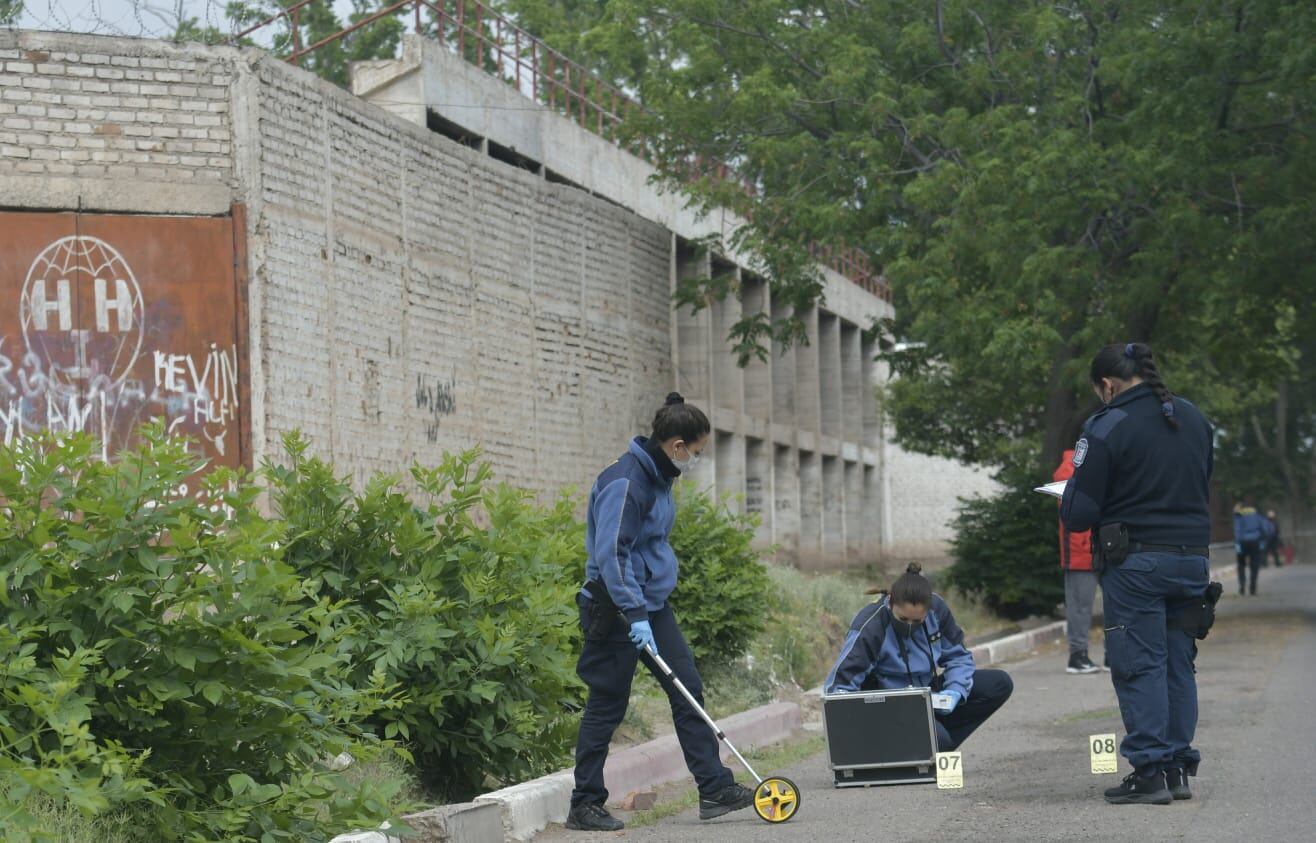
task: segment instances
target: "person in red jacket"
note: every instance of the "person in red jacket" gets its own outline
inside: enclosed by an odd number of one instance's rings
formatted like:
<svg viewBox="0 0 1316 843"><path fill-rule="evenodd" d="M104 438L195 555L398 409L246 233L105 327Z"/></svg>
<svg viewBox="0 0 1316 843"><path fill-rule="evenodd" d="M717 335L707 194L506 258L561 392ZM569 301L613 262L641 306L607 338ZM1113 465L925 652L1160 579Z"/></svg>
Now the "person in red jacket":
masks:
<svg viewBox="0 0 1316 843"><path fill-rule="evenodd" d="M1065 602L1069 651L1067 674L1089 674L1099 672L1103 669L1092 662L1088 655L1088 643L1094 602L1099 578L1093 567L1091 544L1091 531L1072 532L1061 522L1059 526L1060 561L1065 583ZM1064 451L1061 463L1053 474L1054 481L1067 480L1074 474L1074 449Z"/></svg>

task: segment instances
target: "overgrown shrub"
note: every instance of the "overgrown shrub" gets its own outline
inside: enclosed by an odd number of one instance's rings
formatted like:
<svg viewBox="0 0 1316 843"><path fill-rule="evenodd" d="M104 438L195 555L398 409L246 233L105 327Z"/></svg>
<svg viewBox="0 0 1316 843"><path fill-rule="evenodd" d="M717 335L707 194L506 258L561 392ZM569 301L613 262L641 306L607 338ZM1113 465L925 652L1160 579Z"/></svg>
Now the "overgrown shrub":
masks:
<svg viewBox="0 0 1316 843"><path fill-rule="evenodd" d="M381 737L405 739L427 784L445 798L464 799L484 788L486 774L503 783L534 776L568 764L583 690L573 671L579 634L573 596L578 584L568 570L583 554L583 532L565 495L552 507L537 507L526 492L489 484L491 471L475 451L447 456L437 468L411 470L420 503L413 503L394 476L377 475L359 496L322 461L308 455L306 442L296 435L284 438L288 464L265 467L274 506L287 523L285 558L315 589L318 600L349 604L356 620L349 648L357 684L381 683L405 689L401 706L377 710L367 722Z"/></svg>
<svg viewBox="0 0 1316 843"><path fill-rule="evenodd" d="M5 840L53 839L24 805L72 806L88 814L114 809L134 811L141 840L320 841L346 828L374 826L387 817L387 795L362 784L348 791L322 761L347 750L364 757L371 752L352 724L380 707L380 684L350 681L343 645L351 620L340 605L320 595L279 559L277 526L260 517L254 505L256 490L223 469L204 481L205 502L179 489L195 480L201 462L155 425L144 432L144 444L109 465L96 458L98 448L89 437L43 438L0 450L0 606L0 648L6 660L0 675L0 835Z"/></svg>
<svg viewBox="0 0 1316 843"><path fill-rule="evenodd" d="M1028 481L1013 484L995 497L963 500L956 520L952 551L955 562L945 573L946 582L964 591L981 597L988 607L1004 617L1015 620L1032 615L1051 615L1063 600L1063 578L1058 566L1058 515L1055 499L1032 491Z"/></svg>
<svg viewBox="0 0 1316 843"><path fill-rule="evenodd" d="M695 656L713 663L726 663L742 655L764 629L768 613L769 577L758 552L751 547L758 525L758 515L734 512L722 500L685 483L676 489L677 512L670 542L680 564L679 584L670 601Z"/></svg>

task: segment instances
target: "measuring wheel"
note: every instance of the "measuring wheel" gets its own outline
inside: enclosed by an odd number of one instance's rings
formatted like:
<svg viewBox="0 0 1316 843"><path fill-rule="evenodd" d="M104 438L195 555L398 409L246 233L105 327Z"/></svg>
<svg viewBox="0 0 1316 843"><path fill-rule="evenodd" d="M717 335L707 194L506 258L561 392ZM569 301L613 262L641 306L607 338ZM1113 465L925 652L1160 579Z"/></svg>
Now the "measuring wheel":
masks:
<svg viewBox="0 0 1316 843"><path fill-rule="evenodd" d="M783 777L770 777L762 780L758 785L755 791L754 808L759 817L768 823L781 823L790 820L798 810L800 803L799 790L793 782Z"/></svg>

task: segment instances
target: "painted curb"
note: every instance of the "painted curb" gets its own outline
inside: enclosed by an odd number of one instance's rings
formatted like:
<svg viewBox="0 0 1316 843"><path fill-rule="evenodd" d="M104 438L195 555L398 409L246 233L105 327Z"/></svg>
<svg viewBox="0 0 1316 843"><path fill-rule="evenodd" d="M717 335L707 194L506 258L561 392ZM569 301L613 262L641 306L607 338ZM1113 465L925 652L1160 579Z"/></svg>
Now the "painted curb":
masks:
<svg viewBox="0 0 1316 843"><path fill-rule="evenodd" d="M329 843L503 843L505 836L501 811L495 804L459 803L440 806L402 817L413 831L404 840L386 833L387 823L382 830L353 832L334 837Z"/></svg>
<svg viewBox="0 0 1316 843"><path fill-rule="evenodd" d="M573 771L567 770L477 797L476 803L496 803L501 807L504 831L508 840L527 841L549 824L565 822L574 783ZM615 796L679 780L689 776L676 735L667 735L641 745L611 753L605 766L605 780L611 794ZM780 702L759 707L720 720L719 724L730 741L741 751L781 741L798 731L803 723L803 714L799 704ZM723 746L723 759L730 759L731 753ZM453 838L453 843L466 843L465 839Z"/></svg>

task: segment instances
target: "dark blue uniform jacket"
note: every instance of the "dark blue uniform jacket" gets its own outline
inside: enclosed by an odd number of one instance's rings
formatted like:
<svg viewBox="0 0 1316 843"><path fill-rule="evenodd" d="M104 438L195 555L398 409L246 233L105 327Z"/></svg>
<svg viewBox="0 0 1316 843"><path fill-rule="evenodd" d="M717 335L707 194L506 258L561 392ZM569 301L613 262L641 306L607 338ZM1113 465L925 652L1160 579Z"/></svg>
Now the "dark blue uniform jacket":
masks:
<svg viewBox="0 0 1316 843"><path fill-rule="evenodd" d="M679 473L661 451L642 437L637 437L623 456L600 474L591 492L587 517L586 549L588 556L586 567L586 579L602 581L612 600L624 613L629 621L647 620L649 612L661 610L677 584L678 562L668 540L676 516L671 485Z"/></svg>
<svg viewBox="0 0 1316 843"><path fill-rule="evenodd" d="M1075 447L1075 472L1066 487L1061 506L1061 519L1070 530L1081 531L1112 523L1125 523L1131 542L1204 548L1210 542L1208 483L1213 467L1212 429L1198 409L1190 402L1177 396L1172 400L1181 429L1176 431L1166 423L1159 399L1150 387L1141 383L1120 394L1086 422L1083 435Z"/></svg>
<svg viewBox="0 0 1316 843"><path fill-rule="evenodd" d="M925 622L914 630L903 649L892 623L889 599L885 596L861 609L853 621L837 661L823 685L826 693L848 693L870 688L880 690L930 686L939 668L943 670L943 689L956 691L966 700L972 690L975 667L973 657L964 644L964 636L945 601L935 593Z"/></svg>

